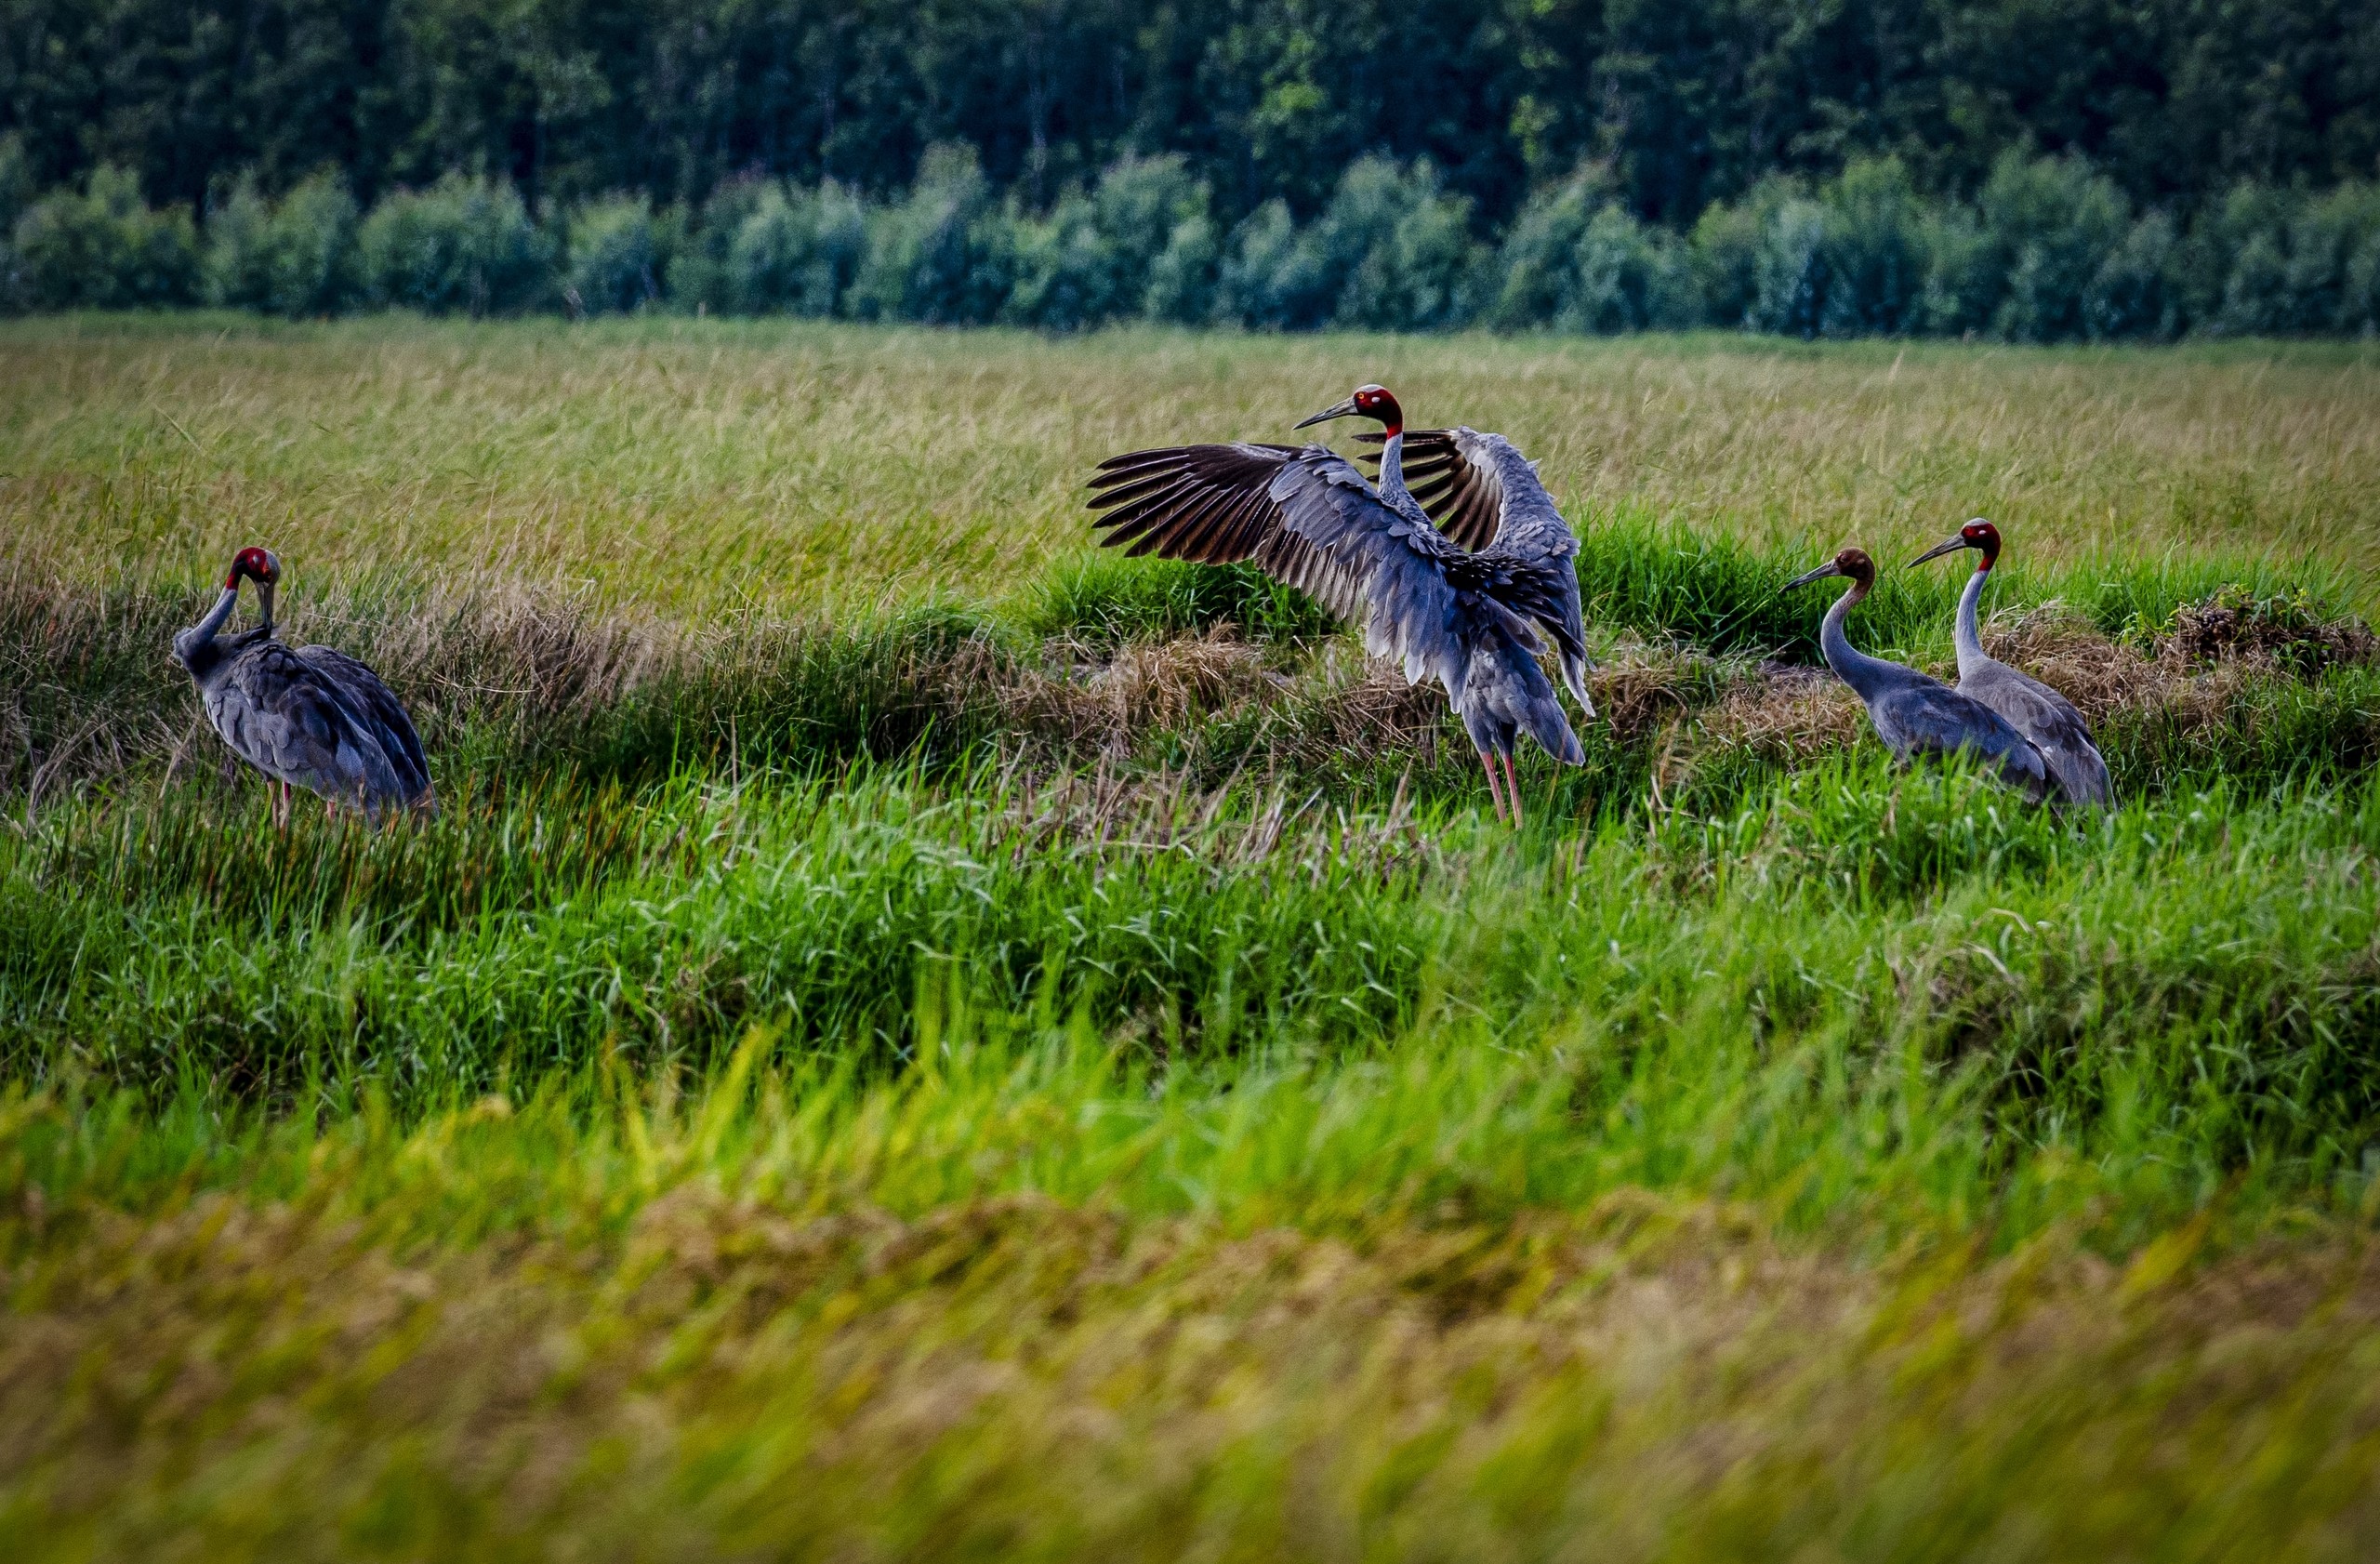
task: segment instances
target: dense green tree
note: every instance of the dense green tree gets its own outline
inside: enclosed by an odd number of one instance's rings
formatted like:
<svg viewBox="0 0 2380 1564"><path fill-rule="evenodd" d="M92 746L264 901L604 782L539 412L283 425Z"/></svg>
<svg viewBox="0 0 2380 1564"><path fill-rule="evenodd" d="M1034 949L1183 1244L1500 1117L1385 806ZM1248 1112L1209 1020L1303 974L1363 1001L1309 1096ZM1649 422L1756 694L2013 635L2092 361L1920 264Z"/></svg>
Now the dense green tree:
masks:
<svg viewBox="0 0 2380 1564"><path fill-rule="evenodd" d="M1861 157L1897 156L1924 194L1975 197L2003 152L2082 153L2139 209L2200 205L2241 183L2323 186L2380 172L2380 0L0 0L0 134L18 133L40 187L79 183L103 162L132 169L152 202L199 205L252 169L268 198L331 165L367 207L393 186L426 187L450 172L509 179L533 210L626 192L691 206L738 177L838 183L879 201L906 189L929 146L968 144L989 185L1042 214L1122 157L1172 154L1210 193L1209 221L1220 233L1276 198L1302 223L1331 204L1342 171L1365 155L1429 162L1481 229L1501 230L1530 197L1592 160L1632 215L1682 229L1714 201L1739 201L1772 174L1820 183Z"/></svg>

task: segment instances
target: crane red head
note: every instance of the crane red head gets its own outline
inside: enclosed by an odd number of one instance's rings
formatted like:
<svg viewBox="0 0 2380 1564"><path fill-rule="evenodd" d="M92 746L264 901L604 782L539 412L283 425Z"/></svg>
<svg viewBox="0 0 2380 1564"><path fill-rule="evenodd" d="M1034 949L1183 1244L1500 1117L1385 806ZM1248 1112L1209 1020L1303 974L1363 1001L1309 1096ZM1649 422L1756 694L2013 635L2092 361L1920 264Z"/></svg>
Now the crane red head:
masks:
<svg viewBox="0 0 2380 1564"><path fill-rule="evenodd" d="M2001 547L2001 537L1993 524L1977 517L1964 525L1957 535L1924 553L1911 563L1920 563L1963 549L1974 549L1981 553L1976 568L1978 573L1987 572L1995 564Z"/></svg>
<svg viewBox="0 0 2380 1564"><path fill-rule="evenodd" d="M276 555L263 548L251 546L243 549L235 555L224 584L226 591L236 591L243 577L257 582L261 625L268 632L271 628L274 590L281 577L281 565Z"/></svg>
<svg viewBox="0 0 2380 1564"><path fill-rule="evenodd" d="M1379 384L1368 384L1360 387L1348 398L1301 421L1294 427L1302 429L1325 421L1346 417L1362 417L1375 419L1382 423L1385 435L1395 436L1403 431L1401 407L1393 394Z"/></svg>
<svg viewBox="0 0 2380 1564"><path fill-rule="evenodd" d="M1789 590L1820 579L1835 577L1849 577L1855 584L1855 592L1863 594L1872 587L1875 576L1873 561L1864 550L1855 547L1845 547L1830 562L1786 583L1780 591Z"/></svg>

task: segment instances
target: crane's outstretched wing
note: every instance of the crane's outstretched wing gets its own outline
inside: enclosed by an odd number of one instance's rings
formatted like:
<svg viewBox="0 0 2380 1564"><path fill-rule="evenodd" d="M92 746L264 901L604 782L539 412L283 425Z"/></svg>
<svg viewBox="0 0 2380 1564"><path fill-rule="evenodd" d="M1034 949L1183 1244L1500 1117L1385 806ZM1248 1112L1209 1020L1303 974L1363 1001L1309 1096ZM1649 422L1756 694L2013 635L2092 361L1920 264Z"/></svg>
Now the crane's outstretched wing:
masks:
<svg viewBox="0 0 2380 1564"><path fill-rule="evenodd" d="M2052 780L2066 797L2075 802L2104 808L2113 802L2109 772L2079 711L2057 691L2008 666L1987 658L1989 666L1960 681L1958 690L1992 709L2037 749Z"/></svg>
<svg viewBox="0 0 2380 1564"><path fill-rule="evenodd" d="M1436 677L1461 711L1471 643L1490 620L1532 648L1539 643L1524 619L1497 600L1482 572L1466 567L1471 557L1426 523L1390 509L1353 465L1326 447L1239 444L1177 447L1131 453L1104 461L1091 484L1104 545L1127 545L1129 553L1215 563L1250 560L1275 577L1312 594L1336 614L1364 626L1368 651L1401 662L1409 681Z"/></svg>
<svg viewBox="0 0 2380 1564"><path fill-rule="evenodd" d="M408 802L418 801L430 792L431 787L426 755L415 726L398 697L368 666L338 650L320 643L298 648L295 654L337 691L364 727L372 731L387 756Z"/></svg>
<svg viewBox="0 0 2380 1564"><path fill-rule="evenodd" d="M1475 550L1491 549L1548 568L1563 581L1557 613L1545 626L1561 646L1564 682L1590 716L1594 709L1586 689L1582 612L1576 575L1577 538L1538 476L1537 467L1502 435L1459 428L1406 431L1401 464L1406 485L1449 537ZM1382 436L1368 434L1357 437L1367 443L1385 443Z"/></svg>

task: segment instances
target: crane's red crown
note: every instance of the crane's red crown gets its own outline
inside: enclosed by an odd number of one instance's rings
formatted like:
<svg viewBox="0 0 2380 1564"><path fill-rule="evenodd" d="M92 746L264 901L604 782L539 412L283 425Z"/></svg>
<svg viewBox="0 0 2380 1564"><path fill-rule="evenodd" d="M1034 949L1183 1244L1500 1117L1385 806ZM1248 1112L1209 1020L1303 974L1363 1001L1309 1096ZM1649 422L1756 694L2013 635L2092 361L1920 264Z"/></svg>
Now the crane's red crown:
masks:
<svg viewBox="0 0 2380 1564"><path fill-rule="evenodd" d="M1840 574L1866 587L1872 587L1875 576L1875 569L1872 560L1867 552L1856 547L1846 547L1839 551L1834 561Z"/></svg>
<svg viewBox="0 0 2380 1564"><path fill-rule="evenodd" d="M2001 538L1994 524L1979 518L1965 524L1961 530L1961 536L1970 548L1979 550L1982 556L1977 566L1977 571L1988 571L1994 565L2001 548Z"/></svg>
<svg viewBox="0 0 2380 1564"><path fill-rule="evenodd" d="M258 581L261 585L271 585L279 580L281 569L277 557L263 548L254 546L242 549L236 555L224 583L226 590L234 589L243 577Z"/></svg>
<svg viewBox="0 0 2380 1564"><path fill-rule="evenodd" d="M1381 421L1388 434L1400 433L1402 425L1401 408L1394 395L1383 387L1376 384L1368 384L1357 389L1352 398L1356 411L1362 415Z"/></svg>

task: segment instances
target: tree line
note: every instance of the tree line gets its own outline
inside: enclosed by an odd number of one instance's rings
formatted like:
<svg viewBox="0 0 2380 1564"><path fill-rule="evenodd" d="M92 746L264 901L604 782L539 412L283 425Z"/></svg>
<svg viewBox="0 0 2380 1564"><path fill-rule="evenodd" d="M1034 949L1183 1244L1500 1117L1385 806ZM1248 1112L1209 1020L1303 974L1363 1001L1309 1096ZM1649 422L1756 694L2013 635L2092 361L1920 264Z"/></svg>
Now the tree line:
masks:
<svg viewBox="0 0 2380 1564"><path fill-rule="evenodd" d="M1859 158L1821 180L1772 174L1679 231L1640 218L1607 165L1593 164L1531 194L1495 240L1480 237L1472 205L1428 159L1357 158L1309 219L1276 196L1233 222L1184 156L1125 157L1043 205L995 183L967 144L930 148L908 189L879 197L841 183L740 177L690 205L624 193L533 206L509 180L453 172L420 189L393 188L366 208L337 169L324 169L275 195L245 175L197 220L188 206L149 205L132 170L103 165L79 184L39 193L21 141L0 145L0 309L43 310L214 304L300 318L385 307L477 315L550 311L580 316L650 310L1076 329L1125 319L1269 329L1544 329L1586 334L1715 325L1793 336L1978 335L2020 341L2168 339L2183 335L2380 332L2380 186L2359 179L2322 190L2241 181L2184 218L2134 202L2113 178L2080 157L2003 152L1972 199L1930 194L1897 156Z"/></svg>
<svg viewBox="0 0 2380 1564"><path fill-rule="evenodd" d="M1778 174L1816 184L1863 158L1895 157L1926 195L1974 199L2007 151L2085 156L2135 205L2188 213L2241 183L2322 188L2380 170L2380 0L0 0L0 134L17 132L37 185L82 184L102 165L131 171L152 202L206 211L249 172L274 195L331 166L364 205L455 172L509 182L536 212L623 192L689 208L740 178L836 185L881 201L908 188L930 147L968 144L988 180L1038 210L1125 157L1178 156L1227 228L1277 198L1303 223L1331 204L1342 171L1366 155L1431 165L1483 237L1503 232L1535 193L1593 163L1625 212L1678 230Z"/></svg>

